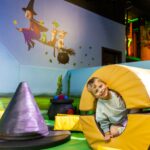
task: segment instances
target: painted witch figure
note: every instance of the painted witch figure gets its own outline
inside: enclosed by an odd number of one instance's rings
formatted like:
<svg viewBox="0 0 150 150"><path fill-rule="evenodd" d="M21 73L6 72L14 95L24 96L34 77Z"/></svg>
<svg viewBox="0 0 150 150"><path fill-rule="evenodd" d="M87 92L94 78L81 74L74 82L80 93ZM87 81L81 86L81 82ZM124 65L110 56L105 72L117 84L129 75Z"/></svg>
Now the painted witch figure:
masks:
<svg viewBox="0 0 150 150"><path fill-rule="evenodd" d="M22 8L25 12L25 17L29 20L30 24L29 28L17 28L17 30L23 33L25 39L25 43L26 42L28 46L28 50L29 50L34 47L35 43L34 44L33 40L40 40L41 35L40 32L47 32L48 30L48 29L41 25L40 22L34 19L34 15L37 15L35 11L33 10L34 0L30 0L30 1L27 7L26 8Z"/></svg>

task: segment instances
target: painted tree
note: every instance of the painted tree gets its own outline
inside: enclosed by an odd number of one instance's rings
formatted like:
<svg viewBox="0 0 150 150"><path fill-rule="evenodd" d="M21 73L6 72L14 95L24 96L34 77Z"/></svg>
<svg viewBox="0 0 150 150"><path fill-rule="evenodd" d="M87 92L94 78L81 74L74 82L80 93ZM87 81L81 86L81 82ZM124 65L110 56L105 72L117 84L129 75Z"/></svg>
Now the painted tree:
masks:
<svg viewBox="0 0 150 150"><path fill-rule="evenodd" d="M62 94L62 75L60 75L59 77L58 75L57 84L57 88L56 95L58 95Z"/></svg>
<svg viewBox="0 0 150 150"><path fill-rule="evenodd" d="M70 83L71 79L71 72L68 76L68 84L67 95L70 96L70 87L71 81Z"/></svg>

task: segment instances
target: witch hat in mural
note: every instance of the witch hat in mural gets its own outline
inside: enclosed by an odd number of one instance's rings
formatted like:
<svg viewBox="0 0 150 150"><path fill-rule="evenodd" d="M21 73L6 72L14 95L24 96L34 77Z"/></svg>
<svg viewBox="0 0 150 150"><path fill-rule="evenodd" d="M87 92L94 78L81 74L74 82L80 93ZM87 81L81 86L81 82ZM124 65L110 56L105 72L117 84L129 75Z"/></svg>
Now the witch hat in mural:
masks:
<svg viewBox="0 0 150 150"><path fill-rule="evenodd" d="M28 10L31 11L34 15L38 15L37 14L34 10L33 8L34 4L34 0L30 0L30 2L29 2L27 7L25 8L21 8L25 11Z"/></svg>
<svg viewBox="0 0 150 150"><path fill-rule="evenodd" d="M13 97L3 115L0 121L0 149L3 150L3 149L20 150L24 148L28 150L32 150L36 149L36 150L44 148L48 148L53 146L57 144L57 145L69 140L70 136L70 132L66 131L53 131L46 125L38 107L30 90L26 82L21 82L23 83L20 83Z"/></svg>

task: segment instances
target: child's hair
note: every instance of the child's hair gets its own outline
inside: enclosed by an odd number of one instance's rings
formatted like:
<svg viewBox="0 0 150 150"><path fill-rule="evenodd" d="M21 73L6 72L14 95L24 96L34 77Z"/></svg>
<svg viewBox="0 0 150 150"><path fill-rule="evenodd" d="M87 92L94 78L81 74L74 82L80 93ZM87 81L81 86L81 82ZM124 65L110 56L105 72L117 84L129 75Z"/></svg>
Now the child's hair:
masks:
<svg viewBox="0 0 150 150"><path fill-rule="evenodd" d="M87 88L90 93L91 91L91 87L95 81L95 80L99 80L101 82L106 83L99 78L97 77L93 77L89 79L87 83Z"/></svg>

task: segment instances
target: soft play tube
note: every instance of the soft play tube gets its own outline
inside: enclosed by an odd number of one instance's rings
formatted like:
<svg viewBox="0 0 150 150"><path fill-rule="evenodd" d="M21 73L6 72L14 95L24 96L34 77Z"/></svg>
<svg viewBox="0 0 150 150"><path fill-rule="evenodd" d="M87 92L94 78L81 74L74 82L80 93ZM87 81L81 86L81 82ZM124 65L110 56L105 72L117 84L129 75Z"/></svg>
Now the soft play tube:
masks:
<svg viewBox="0 0 150 150"><path fill-rule="evenodd" d="M109 65L101 68L97 70L93 73L89 79L92 77L98 77L102 80L107 83L108 87L119 93L123 98L125 102L127 109L136 108L150 108L150 70L143 69L132 67L125 66L121 65ZM128 122L126 127L123 133L119 136L115 138L112 138L110 142L106 143L104 141L103 136L100 131L95 121L95 117L93 116L82 116L80 117L80 121L85 137L86 137L89 144L92 148L92 149L97 150L101 147L103 146L109 148L114 148L124 150L147 150L150 144L150 129L149 131L150 123L150 114L129 114L128 117ZM95 100L93 96L87 91L86 84L85 86L82 93L80 104L80 110L83 111L94 110L95 108Z"/></svg>
<svg viewBox="0 0 150 150"><path fill-rule="evenodd" d="M109 88L115 90L113 91L117 91L123 98L126 104L126 107L129 108L145 108L150 106L150 98L149 100L150 94L150 70L142 69L120 65L110 65L103 67L95 71L90 78L93 77L98 77L102 80L106 82ZM86 84L85 86L82 93L79 110L86 111L94 109L94 97L87 91Z"/></svg>

